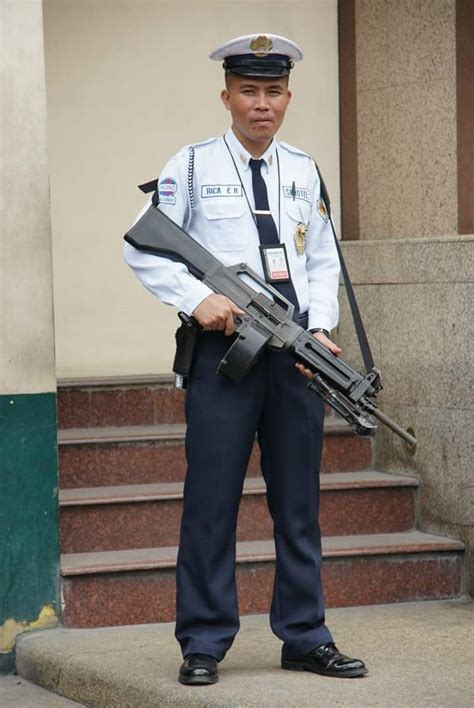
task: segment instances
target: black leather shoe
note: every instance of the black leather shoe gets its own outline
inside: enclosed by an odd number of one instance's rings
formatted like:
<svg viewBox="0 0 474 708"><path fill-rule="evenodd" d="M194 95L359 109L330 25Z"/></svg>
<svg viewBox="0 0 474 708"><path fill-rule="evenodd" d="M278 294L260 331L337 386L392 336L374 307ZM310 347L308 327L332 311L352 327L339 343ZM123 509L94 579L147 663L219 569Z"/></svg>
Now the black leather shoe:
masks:
<svg viewBox="0 0 474 708"><path fill-rule="evenodd" d="M340 653L334 643L327 643L317 647L307 654L300 658L289 658L285 657L285 649L282 650L282 660L281 665L283 669L297 671L310 671L321 675L330 677L349 678L359 677L368 673L366 666L361 660L350 658Z"/></svg>
<svg viewBox="0 0 474 708"><path fill-rule="evenodd" d="M217 659L213 656L202 654L190 654L185 657L179 673L179 682L186 685L204 685L213 684L218 681L217 663Z"/></svg>

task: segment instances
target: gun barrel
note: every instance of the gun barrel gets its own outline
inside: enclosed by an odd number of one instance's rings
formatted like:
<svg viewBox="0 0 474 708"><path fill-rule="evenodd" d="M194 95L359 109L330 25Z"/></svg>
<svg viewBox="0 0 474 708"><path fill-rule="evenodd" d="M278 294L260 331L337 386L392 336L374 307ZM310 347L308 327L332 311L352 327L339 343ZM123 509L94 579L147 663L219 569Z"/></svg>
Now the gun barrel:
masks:
<svg viewBox="0 0 474 708"><path fill-rule="evenodd" d="M407 430L406 430L400 426L388 416L379 409L374 407L373 408L370 413L378 419L403 439L409 446L410 450L414 452L416 450L417 442L416 438Z"/></svg>

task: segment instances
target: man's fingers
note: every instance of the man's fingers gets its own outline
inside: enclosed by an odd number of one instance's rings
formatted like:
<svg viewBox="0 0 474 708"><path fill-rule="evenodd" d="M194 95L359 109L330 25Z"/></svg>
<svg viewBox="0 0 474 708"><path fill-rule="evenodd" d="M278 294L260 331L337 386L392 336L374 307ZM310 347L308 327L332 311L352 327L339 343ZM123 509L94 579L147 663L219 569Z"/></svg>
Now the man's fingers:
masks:
<svg viewBox="0 0 474 708"><path fill-rule="evenodd" d="M235 316L240 316L246 313L228 298L228 302L230 310L225 323L225 335L228 336L234 333L236 328L235 320Z"/></svg>
<svg viewBox="0 0 474 708"><path fill-rule="evenodd" d="M295 368L297 368L300 372L302 374L308 378L313 379L315 375L310 369L306 368L303 364L299 363L295 363Z"/></svg>
<svg viewBox="0 0 474 708"><path fill-rule="evenodd" d="M229 299L229 302L232 312L237 315L241 315L245 314L245 311L240 308L231 301Z"/></svg>
<svg viewBox="0 0 474 708"><path fill-rule="evenodd" d="M339 346L332 342L331 341L331 345L327 344L326 345L331 352L335 354L339 354L343 351L342 350Z"/></svg>
<svg viewBox="0 0 474 708"><path fill-rule="evenodd" d="M312 335L330 351L335 355L339 355L343 350L322 332L317 332ZM313 379L315 375L311 370L300 363L296 363L295 366L301 374L310 379Z"/></svg>
<svg viewBox="0 0 474 708"><path fill-rule="evenodd" d="M334 354L337 355L341 353L342 349L330 339L322 332L316 332L313 336L328 349Z"/></svg>
<svg viewBox="0 0 474 708"><path fill-rule="evenodd" d="M195 309L193 314L204 329L208 331L224 331L227 336L233 333L236 328L234 320L235 316L243 316L245 312L224 295L212 294L203 300Z"/></svg>
<svg viewBox="0 0 474 708"><path fill-rule="evenodd" d="M225 328L225 335L228 336L232 334L235 330L236 328L234 318L234 313L231 311L228 315L226 320L224 330Z"/></svg>

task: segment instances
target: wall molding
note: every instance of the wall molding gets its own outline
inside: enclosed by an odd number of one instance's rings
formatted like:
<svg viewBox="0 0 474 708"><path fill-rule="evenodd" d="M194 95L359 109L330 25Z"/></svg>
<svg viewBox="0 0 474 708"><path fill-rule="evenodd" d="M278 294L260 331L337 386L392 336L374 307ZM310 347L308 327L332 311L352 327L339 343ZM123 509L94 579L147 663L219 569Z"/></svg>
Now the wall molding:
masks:
<svg viewBox="0 0 474 708"><path fill-rule="evenodd" d="M474 233L474 149L473 145L474 127L474 93L472 89L474 73L474 5L472 0L456 0L456 82L457 104L457 164L458 190L458 233L463 234Z"/></svg>
<svg viewBox="0 0 474 708"><path fill-rule="evenodd" d="M355 0L338 0L338 41L339 63L340 117L340 164L341 186L341 208L342 240L356 240L360 238L359 215L357 118L356 63L355 4Z"/></svg>

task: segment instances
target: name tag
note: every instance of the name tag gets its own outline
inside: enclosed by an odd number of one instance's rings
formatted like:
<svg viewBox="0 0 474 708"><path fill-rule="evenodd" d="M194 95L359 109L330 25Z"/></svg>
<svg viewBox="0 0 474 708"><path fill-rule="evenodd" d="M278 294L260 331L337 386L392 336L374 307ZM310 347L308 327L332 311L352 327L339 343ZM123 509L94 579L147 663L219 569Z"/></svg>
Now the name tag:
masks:
<svg viewBox="0 0 474 708"><path fill-rule="evenodd" d="M277 245L260 245L261 258L266 282L269 283L286 282L290 281L290 273L285 244L279 244Z"/></svg>
<svg viewBox="0 0 474 708"><path fill-rule="evenodd" d="M214 185L201 185L201 198L228 197L242 197L242 185L225 185L218 184Z"/></svg>
<svg viewBox="0 0 474 708"><path fill-rule="evenodd" d="M284 197L286 198L290 198L294 200L299 199L306 201L309 203L311 202L311 197L308 189L300 187L295 185L291 186L282 186Z"/></svg>

